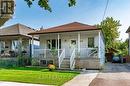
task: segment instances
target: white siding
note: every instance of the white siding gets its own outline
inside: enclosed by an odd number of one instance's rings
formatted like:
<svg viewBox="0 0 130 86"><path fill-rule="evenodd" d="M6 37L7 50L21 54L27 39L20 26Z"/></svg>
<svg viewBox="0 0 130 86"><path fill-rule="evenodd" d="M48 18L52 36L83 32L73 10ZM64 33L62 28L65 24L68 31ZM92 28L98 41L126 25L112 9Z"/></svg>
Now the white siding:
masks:
<svg viewBox="0 0 130 86"><path fill-rule="evenodd" d="M102 66L105 62L105 45L103 35L100 31L100 48L99 46L100 49L99 54L100 52L99 56L100 54L99 59L100 57L100 63Z"/></svg>

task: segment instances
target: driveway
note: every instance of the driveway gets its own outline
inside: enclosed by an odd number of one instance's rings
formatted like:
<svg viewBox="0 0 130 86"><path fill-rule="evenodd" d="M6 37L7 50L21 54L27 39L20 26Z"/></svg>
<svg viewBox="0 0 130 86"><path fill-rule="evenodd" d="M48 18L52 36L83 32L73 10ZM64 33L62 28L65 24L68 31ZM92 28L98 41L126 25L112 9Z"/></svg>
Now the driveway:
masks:
<svg viewBox="0 0 130 86"><path fill-rule="evenodd" d="M97 75L99 71L95 70L84 70L81 72L82 73L77 76L73 78L75 79L73 79L63 85L64 86L89 86L89 85L91 82Z"/></svg>
<svg viewBox="0 0 130 86"><path fill-rule="evenodd" d="M89 86L130 86L130 64L116 64L108 63L105 65L105 69L97 75L97 77L91 82Z"/></svg>

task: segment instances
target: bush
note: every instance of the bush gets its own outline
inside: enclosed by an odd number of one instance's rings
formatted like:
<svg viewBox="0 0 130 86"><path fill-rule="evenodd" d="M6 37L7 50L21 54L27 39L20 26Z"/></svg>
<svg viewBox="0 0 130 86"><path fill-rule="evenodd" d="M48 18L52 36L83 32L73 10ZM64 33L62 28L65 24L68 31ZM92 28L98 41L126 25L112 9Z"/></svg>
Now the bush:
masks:
<svg viewBox="0 0 130 86"><path fill-rule="evenodd" d="M27 66L31 65L31 58L26 56L19 56L17 57L18 59L18 66Z"/></svg>
<svg viewBox="0 0 130 86"><path fill-rule="evenodd" d="M32 62L32 66L39 66L39 60L35 58L35 60L33 57Z"/></svg>
<svg viewBox="0 0 130 86"><path fill-rule="evenodd" d="M49 71L51 71L55 70L56 67L54 66L56 65L50 64L48 66Z"/></svg>
<svg viewBox="0 0 130 86"><path fill-rule="evenodd" d="M18 65L17 64L17 60L15 59L0 59L0 67L4 67L8 68L13 67L17 67Z"/></svg>

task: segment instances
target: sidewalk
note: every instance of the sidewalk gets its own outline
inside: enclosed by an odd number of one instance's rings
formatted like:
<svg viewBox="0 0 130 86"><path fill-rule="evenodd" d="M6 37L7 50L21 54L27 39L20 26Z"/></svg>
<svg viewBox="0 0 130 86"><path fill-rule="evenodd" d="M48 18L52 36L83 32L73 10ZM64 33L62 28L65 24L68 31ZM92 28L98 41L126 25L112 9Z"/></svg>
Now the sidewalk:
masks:
<svg viewBox="0 0 130 86"><path fill-rule="evenodd" d="M81 72L81 74L75 77L75 78L68 82L63 85L64 86L89 86L89 85L93 79L95 79L97 75L99 72L100 71L94 70L86 70L83 72Z"/></svg>
<svg viewBox="0 0 130 86"><path fill-rule="evenodd" d="M50 86L48 85L44 85L34 84L22 83L10 82L8 82L0 81L0 86Z"/></svg>

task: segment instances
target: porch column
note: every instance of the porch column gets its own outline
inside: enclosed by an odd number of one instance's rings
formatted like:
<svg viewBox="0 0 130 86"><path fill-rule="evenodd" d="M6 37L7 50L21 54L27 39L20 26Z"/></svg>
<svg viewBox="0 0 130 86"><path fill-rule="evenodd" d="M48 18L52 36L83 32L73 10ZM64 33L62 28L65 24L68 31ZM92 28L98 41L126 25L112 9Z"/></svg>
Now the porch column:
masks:
<svg viewBox="0 0 130 86"><path fill-rule="evenodd" d="M18 51L21 56L22 50L22 38L20 36L19 41L19 51Z"/></svg>
<svg viewBox="0 0 130 86"><path fill-rule="evenodd" d="M32 35L32 39L31 48L31 55L33 58L34 52L34 35Z"/></svg>
<svg viewBox="0 0 130 86"><path fill-rule="evenodd" d="M31 52L31 39L29 39L29 56L32 57Z"/></svg>
<svg viewBox="0 0 130 86"><path fill-rule="evenodd" d="M78 33L78 53L80 53L80 33Z"/></svg>
<svg viewBox="0 0 130 86"><path fill-rule="evenodd" d="M59 40L60 38L58 33L58 35L58 59L59 57Z"/></svg>
<svg viewBox="0 0 130 86"><path fill-rule="evenodd" d="M59 41L60 37L59 36L59 32L58 34L58 55L59 67L60 69L60 60L59 55L60 57L59 52Z"/></svg>
<svg viewBox="0 0 130 86"><path fill-rule="evenodd" d="M99 31L98 36L99 34L98 38L99 36L98 43L98 58L100 58L100 49L101 43L100 45L101 35Z"/></svg>

